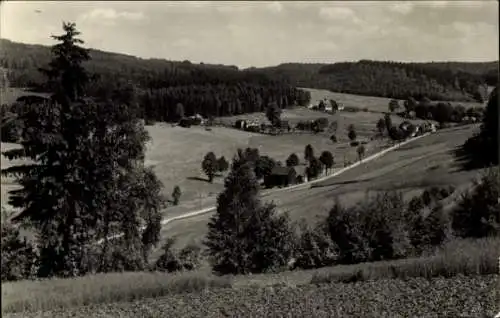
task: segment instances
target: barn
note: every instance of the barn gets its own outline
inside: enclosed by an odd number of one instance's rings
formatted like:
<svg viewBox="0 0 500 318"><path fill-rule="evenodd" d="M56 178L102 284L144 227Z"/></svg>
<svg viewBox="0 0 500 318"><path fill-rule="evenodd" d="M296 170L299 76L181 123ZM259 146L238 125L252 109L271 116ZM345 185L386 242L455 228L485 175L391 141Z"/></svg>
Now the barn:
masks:
<svg viewBox="0 0 500 318"><path fill-rule="evenodd" d="M296 182L296 172L294 168L290 167L275 166L272 170L270 174L264 177L264 183L267 189L276 186L281 186L279 187L287 186Z"/></svg>

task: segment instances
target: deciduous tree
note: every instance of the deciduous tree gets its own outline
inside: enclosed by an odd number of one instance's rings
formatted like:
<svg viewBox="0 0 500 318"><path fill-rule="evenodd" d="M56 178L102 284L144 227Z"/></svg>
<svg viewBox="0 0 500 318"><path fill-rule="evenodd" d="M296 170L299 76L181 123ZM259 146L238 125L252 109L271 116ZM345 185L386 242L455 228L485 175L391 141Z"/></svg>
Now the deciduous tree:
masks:
<svg viewBox="0 0 500 318"><path fill-rule="evenodd" d="M334 163L334 158L331 152L329 151L323 151L319 159L324 166L325 166L326 170L327 171L333 167Z"/></svg>
<svg viewBox="0 0 500 318"><path fill-rule="evenodd" d="M214 153L210 152L205 155L205 156L202 162L202 168L206 175L207 175L209 182L213 182L213 177L214 179L215 174L218 170L218 164L217 159Z"/></svg>
<svg viewBox="0 0 500 318"><path fill-rule="evenodd" d="M286 166L288 167L297 166L299 164L299 160L298 156L294 153L293 153L287 158L286 162Z"/></svg>

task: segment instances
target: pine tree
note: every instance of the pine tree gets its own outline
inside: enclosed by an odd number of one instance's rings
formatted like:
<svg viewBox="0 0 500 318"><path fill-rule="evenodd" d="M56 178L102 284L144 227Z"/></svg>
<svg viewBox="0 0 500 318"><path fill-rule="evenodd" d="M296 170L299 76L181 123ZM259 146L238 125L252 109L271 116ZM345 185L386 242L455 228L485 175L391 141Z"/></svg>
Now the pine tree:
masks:
<svg viewBox="0 0 500 318"><path fill-rule="evenodd" d="M12 192L10 204L23 210L15 220L30 222L37 233L40 259L39 276L74 276L84 274L92 269L90 259L95 251L95 240L103 239L104 243L99 253L100 269L108 268L110 242L106 237L123 232L123 239L119 240L125 263L130 261L141 267L147 250L158 241L161 216L159 212L162 202L159 189L161 185L152 171L144 168L144 146L148 136L138 119L136 105L123 103L115 104L112 100L98 101L85 97L85 90L90 78L81 64L89 58L88 51L78 46L82 41L76 38L79 34L73 23L63 23L64 35L53 37L60 42L53 47L54 58L43 72L49 77L46 87L53 94L49 102L28 107L21 116L25 127L22 134L22 149L5 152L7 158L29 158L36 163L8 168L2 173L17 175L22 188ZM146 225L142 232L141 225Z"/></svg>
<svg viewBox="0 0 500 318"><path fill-rule="evenodd" d="M204 244L208 247L208 251L214 271L223 274L239 274L251 272L262 272L284 266L292 255L293 247L292 231L287 216L276 216L274 207L270 205L263 205L258 198L259 186L253 171L253 165L241 150L233 162L231 171L225 181L225 189L217 199L217 211L211 219L208 226L209 230Z"/></svg>

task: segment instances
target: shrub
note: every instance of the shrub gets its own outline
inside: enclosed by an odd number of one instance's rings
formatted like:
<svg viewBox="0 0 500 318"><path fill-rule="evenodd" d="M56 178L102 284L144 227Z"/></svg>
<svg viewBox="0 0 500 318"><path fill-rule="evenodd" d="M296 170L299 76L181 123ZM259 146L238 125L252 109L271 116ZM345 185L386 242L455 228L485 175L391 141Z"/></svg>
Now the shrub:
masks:
<svg viewBox="0 0 500 318"><path fill-rule="evenodd" d="M337 139L336 135L332 135L331 134L330 139L333 143L337 143Z"/></svg>
<svg viewBox="0 0 500 318"><path fill-rule="evenodd" d="M190 271L193 270L198 269L201 263L202 259L202 251L200 246L192 244L190 244L185 247L179 251L178 256L179 261L182 269Z"/></svg>
<svg viewBox="0 0 500 318"><path fill-rule="evenodd" d="M327 266L331 266L336 262L338 255L337 249L323 225L318 225L314 228L306 225L302 225L295 254L295 258L296 258L294 266L295 268L306 269L318 268Z"/></svg>
<svg viewBox="0 0 500 318"><path fill-rule="evenodd" d="M8 221L4 221L1 225L1 257L2 261L1 268L1 278L2 282L7 281L12 281L32 278L36 275L37 257L38 257L34 246L24 238L22 240L18 228L16 227Z"/></svg>
<svg viewBox="0 0 500 318"><path fill-rule="evenodd" d="M337 202L330 212L326 221L332 239L339 248L341 262L349 264L361 262L400 258L406 256L410 250L411 245L408 235L408 226L406 218L406 208L401 194L396 192L385 192L361 202L356 206L346 209Z"/></svg>
<svg viewBox="0 0 500 318"><path fill-rule="evenodd" d="M458 205L452 212L452 227L456 235L463 237L473 237L496 236L500 235L500 174L498 168L491 168L483 175L479 181L475 181L472 190L464 193L458 203Z"/></svg>
<svg viewBox="0 0 500 318"><path fill-rule="evenodd" d="M173 245L175 244L175 239L171 238L167 238L165 243L163 247L163 254L159 257L154 266L153 269L157 271L166 272L174 272L184 270L190 271L198 268L201 262L202 256L200 247L195 245L188 245L179 251L180 250L173 249Z"/></svg>
<svg viewBox="0 0 500 318"><path fill-rule="evenodd" d="M500 240L497 238L490 238L486 239L475 239L457 240L447 243L428 256L416 258L369 263L365 263L354 265L339 265L316 272L311 279L311 283L315 284L365 280L375 280L393 278L397 278L406 279L412 277L422 277L427 279L440 276L449 277L460 275L485 275L498 273L498 254L491 252L500 250Z"/></svg>
<svg viewBox="0 0 500 318"><path fill-rule="evenodd" d="M180 187L176 185L173 190L172 194L173 202L174 205L178 205L181 195L182 194L181 191Z"/></svg>
<svg viewBox="0 0 500 318"><path fill-rule="evenodd" d="M336 201L335 205L330 211L326 220L326 224L331 240L338 246L339 256L339 262L347 264L362 262L369 259L370 251L368 243L365 239L364 234L360 226L360 220L359 209L347 209L342 206L339 201Z"/></svg>
<svg viewBox="0 0 500 318"><path fill-rule="evenodd" d="M156 271L160 271L173 272L178 271L182 269L180 262L175 252L172 248L175 242L175 238L167 238L165 243L163 247L163 253L158 259L155 264L154 268Z"/></svg>
<svg viewBox="0 0 500 318"><path fill-rule="evenodd" d="M351 124L350 126L349 124L348 131L348 137L351 141L355 141L357 137L357 134L355 128L353 124Z"/></svg>
<svg viewBox="0 0 500 318"><path fill-rule="evenodd" d="M412 228L410 231L410 239L413 246L419 253L431 247L439 246L445 241L449 234L449 220L441 205L438 205L432 209L430 213L426 216L421 213L416 216L412 224Z"/></svg>

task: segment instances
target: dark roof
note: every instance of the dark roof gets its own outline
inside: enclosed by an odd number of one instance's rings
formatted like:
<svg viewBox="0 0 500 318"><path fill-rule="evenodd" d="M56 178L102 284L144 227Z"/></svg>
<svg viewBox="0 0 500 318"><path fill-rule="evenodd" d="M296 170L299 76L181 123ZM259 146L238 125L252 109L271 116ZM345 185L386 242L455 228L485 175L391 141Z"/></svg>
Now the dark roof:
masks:
<svg viewBox="0 0 500 318"><path fill-rule="evenodd" d="M271 173L271 175L288 175L290 171L290 168L288 167L275 166L272 170Z"/></svg>

